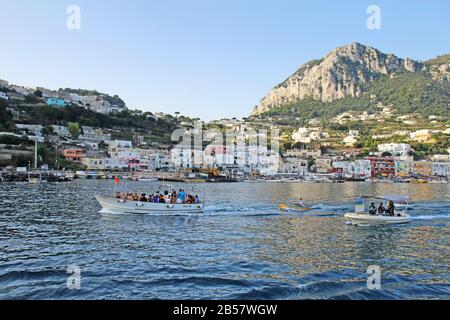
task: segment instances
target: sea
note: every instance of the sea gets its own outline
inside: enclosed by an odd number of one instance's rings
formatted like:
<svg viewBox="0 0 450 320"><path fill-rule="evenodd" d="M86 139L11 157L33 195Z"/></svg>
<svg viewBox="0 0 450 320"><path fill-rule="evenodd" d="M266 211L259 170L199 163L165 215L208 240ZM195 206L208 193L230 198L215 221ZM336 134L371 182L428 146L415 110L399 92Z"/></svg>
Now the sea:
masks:
<svg viewBox="0 0 450 320"><path fill-rule="evenodd" d="M95 198L95 194L112 195L116 189L112 180L78 180L65 183L0 183L0 299L60 300L85 299L262 299L450 299L450 184L418 184L355 182L339 183L288 183L264 182L177 184L168 187L199 195L206 203L204 213L168 215L138 215L103 212ZM392 194L409 195L414 202L408 210L413 220L409 224L384 226L353 226L346 221L343 214L354 211L355 197L361 194L381 195ZM158 182L124 182L116 190L152 193L163 188ZM301 197L313 210L307 212L278 210L279 204L292 202Z"/></svg>

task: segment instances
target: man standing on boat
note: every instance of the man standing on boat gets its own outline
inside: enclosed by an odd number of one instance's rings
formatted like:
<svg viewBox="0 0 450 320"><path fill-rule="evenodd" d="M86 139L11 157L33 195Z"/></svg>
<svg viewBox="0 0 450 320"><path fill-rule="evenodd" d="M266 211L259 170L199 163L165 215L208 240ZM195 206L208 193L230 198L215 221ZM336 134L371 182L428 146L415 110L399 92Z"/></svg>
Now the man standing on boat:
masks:
<svg viewBox="0 0 450 320"><path fill-rule="evenodd" d="M178 198L182 201L180 202L184 203L186 198L186 194L184 190L185 189L180 189L179 191Z"/></svg>

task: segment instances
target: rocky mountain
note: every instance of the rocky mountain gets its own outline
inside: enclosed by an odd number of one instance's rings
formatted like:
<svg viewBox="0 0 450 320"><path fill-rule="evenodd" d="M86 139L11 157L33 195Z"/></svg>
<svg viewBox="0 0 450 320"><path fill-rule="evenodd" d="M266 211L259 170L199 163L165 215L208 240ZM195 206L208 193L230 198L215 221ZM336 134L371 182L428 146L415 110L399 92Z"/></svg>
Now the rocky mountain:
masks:
<svg viewBox="0 0 450 320"><path fill-rule="evenodd" d="M413 81L415 86L417 81L429 81L428 85L436 83L437 87L444 85L440 93L433 92L435 100L440 98L435 96L440 94L443 101L450 101L449 81L450 73L450 55L444 55L432 60L423 63L407 58L403 59L391 54L385 54L376 49L355 42L355 43L334 49L322 59L311 61L301 66L294 74L271 90L268 95L261 100L259 105L254 108L252 115L259 115L281 107L292 105L302 101L311 101L329 104L340 100L360 98L371 92L373 86L386 89L386 81L396 81L400 78L398 85L404 87L406 92ZM411 97L411 101L401 101L401 103L413 104L417 97ZM388 96L383 92L372 92L381 96ZM443 108L449 106L444 103ZM343 106L342 101L338 105Z"/></svg>

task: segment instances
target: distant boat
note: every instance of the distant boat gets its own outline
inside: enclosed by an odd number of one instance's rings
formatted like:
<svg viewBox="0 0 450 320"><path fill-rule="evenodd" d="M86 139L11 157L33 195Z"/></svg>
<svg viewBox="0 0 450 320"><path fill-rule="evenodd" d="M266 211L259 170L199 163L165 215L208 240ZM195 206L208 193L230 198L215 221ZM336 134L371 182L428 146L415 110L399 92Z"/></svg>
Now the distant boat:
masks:
<svg viewBox="0 0 450 320"><path fill-rule="evenodd" d="M158 178L154 177L142 177L137 179L139 180L137 181L158 181Z"/></svg>
<svg viewBox="0 0 450 320"><path fill-rule="evenodd" d="M87 175L85 171L77 171L76 170L75 175L78 179L86 179L87 177Z"/></svg>
<svg viewBox="0 0 450 320"><path fill-rule="evenodd" d="M32 176L30 173L28 176L28 181L30 184L34 184L45 183L47 182L47 180L42 178L42 176L39 172L39 174L36 178L36 176Z"/></svg>
<svg viewBox="0 0 450 320"><path fill-rule="evenodd" d="M70 181L74 180L75 178L75 173L72 171L66 171L65 174L65 178Z"/></svg>
<svg viewBox="0 0 450 320"><path fill-rule="evenodd" d="M97 179L99 178L99 174L97 172L93 171L88 171L87 174L87 179Z"/></svg>

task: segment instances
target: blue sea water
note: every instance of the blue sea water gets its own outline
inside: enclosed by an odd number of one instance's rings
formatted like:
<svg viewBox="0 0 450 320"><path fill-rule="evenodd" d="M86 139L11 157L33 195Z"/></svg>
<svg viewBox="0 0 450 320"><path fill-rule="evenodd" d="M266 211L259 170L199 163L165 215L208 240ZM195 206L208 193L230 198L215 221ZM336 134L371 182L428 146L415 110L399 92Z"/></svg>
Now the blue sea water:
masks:
<svg viewBox="0 0 450 320"><path fill-rule="evenodd" d="M32 185L24 183L0 183L0 299L450 299L450 204L449 185L358 183L330 184L296 183L244 183L195 185L196 191L184 184L186 191L206 195L206 211L202 214L164 216L99 213L100 207L94 198L94 194L112 194L113 182L109 180L81 180L67 183ZM359 194L408 194L416 203L409 210L413 222L404 225L355 227L346 223L343 214L353 210L353 197ZM280 212L277 205L302 196L315 209L310 212ZM381 290L367 289L367 269L371 264L381 267ZM81 269L79 291L67 288L67 267L74 264ZM124 182L122 189L147 192L158 183L152 182Z"/></svg>

